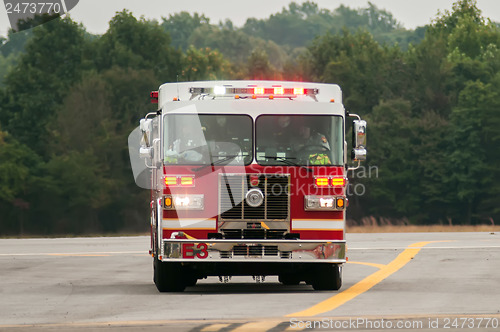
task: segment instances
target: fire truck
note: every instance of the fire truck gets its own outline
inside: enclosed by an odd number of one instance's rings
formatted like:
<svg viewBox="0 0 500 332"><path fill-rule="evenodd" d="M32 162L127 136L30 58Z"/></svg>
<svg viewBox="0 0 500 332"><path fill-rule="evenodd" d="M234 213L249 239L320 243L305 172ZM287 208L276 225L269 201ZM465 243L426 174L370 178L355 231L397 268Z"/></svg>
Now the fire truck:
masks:
<svg viewBox="0 0 500 332"><path fill-rule="evenodd" d="M344 109L340 86L333 84L278 81L200 81L164 84L151 93L151 102L157 103L158 109L146 115L129 137L129 152L135 180L138 185L151 191L151 254L153 258L154 282L159 292L178 292L196 284L199 279L215 276L226 281L233 276L253 276L258 282L267 276L276 276L283 285L296 285L304 281L316 290L338 290L342 283L342 267L346 260L346 243L345 238L347 195L347 173L366 158L366 121ZM353 140L350 161L346 137L346 120L353 117Z"/></svg>

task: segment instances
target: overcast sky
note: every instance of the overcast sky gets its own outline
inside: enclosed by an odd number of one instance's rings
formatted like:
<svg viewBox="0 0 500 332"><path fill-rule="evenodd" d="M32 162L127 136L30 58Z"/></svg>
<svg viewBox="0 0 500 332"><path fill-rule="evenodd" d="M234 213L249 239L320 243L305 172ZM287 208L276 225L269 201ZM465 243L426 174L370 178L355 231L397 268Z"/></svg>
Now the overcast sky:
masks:
<svg viewBox="0 0 500 332"><path fill-rule="evenodd" d="M209 17L212 23L217 23L221 20L231 19L236 26L242 26L248 17L265 18L271 14L281 11L282 7L287 7L292 0L176 0L81 0L78 4L70 13L73 20L83 23L88 32L102 34L107 30L109 20L114 16L115 12L120 11L125 8L131 10L136 17L143 15L147 18L161 21L161 17L167 17L171 14L182 11L202 13ZM388 10L400 22L407 28L410 29L430 23L431 19L435 18L438 11L450 10L454 1L450 0L371 0L377 7ZM488 17L495 21L500 22L500 0L477 0L478 6L483 11L483 16ZM368 0L314 0L320 7L333 10L341 4L354 8L367 7ZM9 27L10 27L4 6L0 6L0 35L5 36ZM294 0L299 4L305 0Z"/></svg>

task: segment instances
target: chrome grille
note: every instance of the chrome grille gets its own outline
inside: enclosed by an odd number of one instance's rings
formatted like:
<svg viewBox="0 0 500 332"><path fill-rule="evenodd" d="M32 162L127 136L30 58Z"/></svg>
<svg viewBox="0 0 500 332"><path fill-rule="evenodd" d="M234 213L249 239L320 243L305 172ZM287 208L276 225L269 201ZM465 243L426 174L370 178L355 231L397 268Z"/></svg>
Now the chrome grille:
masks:
<svg viewBox="0 0 500 332"><path fill-rule="evenodd" d="M274 256L283 258L287 259L291 258L291 252L282 252L280 257L280 252L277 246L265 246L258 244L260 245L238 245L233 247L231 251L220 251L221 258L229 259L236 256L244 257L257 256Z"/></svg>
<svg viewBox="0 0 500 332"><path fill-rule="evenodd" d="M246 221L289 221L289 216L290 176L279 174L262 174L258 175L248 174L221 174L219 177L219 216L221 220ZM247 204L245 197L247 191L252 188L259 188L264 195L264 203L257 207L252 207ZM256 186L250 185L250 177L258 177L260 183Z"/></svg>

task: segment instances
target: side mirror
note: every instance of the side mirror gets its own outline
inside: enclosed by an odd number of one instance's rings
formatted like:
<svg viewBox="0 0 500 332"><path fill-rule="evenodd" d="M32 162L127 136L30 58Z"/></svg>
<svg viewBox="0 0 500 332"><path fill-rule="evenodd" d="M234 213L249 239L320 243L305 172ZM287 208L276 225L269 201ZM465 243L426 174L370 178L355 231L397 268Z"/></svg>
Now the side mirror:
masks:
<svg viewBox="0 0 500 332"><path fill-rule="evenodd" d="M363 120L353 120L353 149L351 154L351 158L355 161L362 161L366 160L366 153L367 155L366 146L366 127L367 123Z"/></svg>
<svg viewBox="0 0 500 332"><path fill-rule="evenodd" d="M150 119L141 119L140 122L140 127L141 131L146 132L151 132L152 130L152 120Z"/></svg>
<svg viewBox="0 0 500 332"><path fill-rule="evenodd" d="M141 119L140 122L140 129L142 133L141 144L141 146L145 147L149 147L151 144L152 124L152 120L150 119Z"/></svg>
<svg viewBox="0 0 500 332"><path fill-rule="evenodd" d="M139 151L139 156L141 159L145 159L146 166L149 168L155 168L155 166L160 160L156 160L158 156L156 152L159 151L159 139L154 139L153 136L154 132L153 131L154 124L152 119L140 119L140 125L141 137Z"/></svg>

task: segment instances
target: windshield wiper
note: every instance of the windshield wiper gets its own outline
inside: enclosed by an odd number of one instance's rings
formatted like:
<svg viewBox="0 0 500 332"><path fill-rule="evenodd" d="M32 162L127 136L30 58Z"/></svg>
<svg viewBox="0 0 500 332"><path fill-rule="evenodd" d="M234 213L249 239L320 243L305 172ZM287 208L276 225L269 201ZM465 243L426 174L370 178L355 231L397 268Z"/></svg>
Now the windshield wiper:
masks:
<svg viewBox="0 0 500 332"><path fill-rule="evenodd" d="M282 157L268 156L264 156L264 158L268 159L272 159L281 162L290 166L297 166L305 169L310 172L313 172L313 169L310 168L303 165L300 165L290 160L292 159L296 159L298 158L290 157Z"/></svg>
<svg viewBox="0 0 500 332"><path fill-rule="evenodd" d="M197 168L194 168L191 170L196 172L201 170L209 166L215 166L223 164L231 161L235 158L239 156L240 155L229 155L231 156L226 156L225 158L217 160L214 162L209 163L211 164L207 164Z"/></svg>

